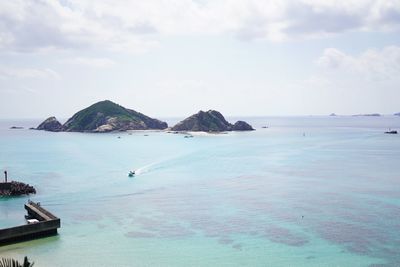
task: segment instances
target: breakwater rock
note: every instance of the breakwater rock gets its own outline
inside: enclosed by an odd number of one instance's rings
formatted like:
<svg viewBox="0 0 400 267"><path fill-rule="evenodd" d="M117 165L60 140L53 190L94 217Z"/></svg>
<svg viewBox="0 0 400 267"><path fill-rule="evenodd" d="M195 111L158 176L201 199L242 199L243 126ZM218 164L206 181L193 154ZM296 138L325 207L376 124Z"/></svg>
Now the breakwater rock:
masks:
<svg viewBox="0 0 400 267"><path fill-rule="evenodd" d="M0 196L15 196L32 194L36 194L36 191L34 187L28 184L27 184L20 182L14 181L10 181L12 182L4 182L0 183Z"/></svg>

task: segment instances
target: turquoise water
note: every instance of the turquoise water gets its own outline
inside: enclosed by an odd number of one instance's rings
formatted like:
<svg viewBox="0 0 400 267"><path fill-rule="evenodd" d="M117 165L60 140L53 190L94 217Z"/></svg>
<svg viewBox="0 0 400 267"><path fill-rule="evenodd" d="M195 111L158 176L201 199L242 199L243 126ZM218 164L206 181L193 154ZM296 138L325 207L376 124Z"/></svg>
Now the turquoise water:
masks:
<svg viewBox="0 0 400 267"><path fill-rule="evenodd" d="M31 197L0 198L0 228L25 222L23 205L29 198L38 202L61 218L62 226L58 236L7 246L0 247L0 255L21 258L25 255L34 260L37 266L303 266L400 266L400 135L383 135L387 128L400 129L400 117L353 117L243 118L258 128L255 132L197 136L184 139L182 135L160 132L147 132L100 134L56 133L26 130L9 130L12 125L36 126L37 122L27 121L0 121L0 168L8 170L11 178L35 185L38 193ZM126 173L135 168L139 174L130 179ZM269 125L269 129L262 129L261 125Z"/></svg>

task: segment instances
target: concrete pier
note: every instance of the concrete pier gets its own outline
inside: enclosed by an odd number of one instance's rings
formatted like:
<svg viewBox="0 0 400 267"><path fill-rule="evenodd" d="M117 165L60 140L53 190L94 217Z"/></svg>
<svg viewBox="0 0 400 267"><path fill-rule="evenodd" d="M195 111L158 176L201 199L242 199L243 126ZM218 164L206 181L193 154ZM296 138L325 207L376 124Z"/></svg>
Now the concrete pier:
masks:
<svg viewBox="0 0 400 267"><path fill-rule="evenodd" d="M60 219L36 203L30 201L24 206L28 213L28 218L37 220L37 222L30 224L22 225L4 229L0 229L0 246L39 238L43 237L57 234L57 230L61 225Z"/></svg>

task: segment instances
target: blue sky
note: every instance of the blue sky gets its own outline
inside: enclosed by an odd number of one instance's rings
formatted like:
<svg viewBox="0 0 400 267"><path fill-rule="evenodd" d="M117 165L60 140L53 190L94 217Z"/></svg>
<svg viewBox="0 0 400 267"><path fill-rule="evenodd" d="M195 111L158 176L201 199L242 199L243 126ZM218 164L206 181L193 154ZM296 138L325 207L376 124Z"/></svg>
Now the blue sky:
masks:
<svg viewBox="0 0 400 267"><path fill-rule="evenodd" d="M155 117L186 116L201 110L216 109L229 116L274 115L324 115L333 112L340 114L352 114L377 112L388 114L400 111L398 100L400 96L400 1L379 0L345 1L323 0L276 1L202 0L97 1L79 0L16 0L0 2L0 118L42 118L52 115L62 118L68 118L75 112L97 101L109 99L122 105Z"/></svg>

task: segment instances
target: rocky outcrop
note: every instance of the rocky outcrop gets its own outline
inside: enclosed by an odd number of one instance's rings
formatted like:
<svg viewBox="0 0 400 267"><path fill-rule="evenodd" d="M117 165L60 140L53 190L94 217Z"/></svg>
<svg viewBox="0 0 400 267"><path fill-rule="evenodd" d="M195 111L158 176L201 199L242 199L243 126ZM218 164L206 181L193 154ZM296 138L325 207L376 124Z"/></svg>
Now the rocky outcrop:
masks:
<svg viewBox="0 0 400 267"><path fill-rule="evenodd" d="M49 117L39 125L36 129L39 130L43 130L48 131L57 132L62 130L62 124L54 117Z"/></svg>
<svg viewBox="0 0 400 267"><path fill-rule="evenodd" d="M206 112L201 111L189 117L175 125L171 130L176 131L202 131L206 132L213 131L229 131L231 128L231 124L225 120L225 119L219 111L210 110Z"/></svg>
<svg viewBox="0 0 400 267"><path fill-rule="evenodd" d="M106 100L94 104L74 114L65 124L60 127L60 131L75 132L107 132L116 131L137 130L160 129L164 129L168 127L167 123L149 117L141 113L123 107L108 100Z"/></svg>
<svg viewBox="0 0 400 267"><path fill-rule="evenodd" d="M254 130L251 125L250 125L244 121L238 121L233 125L232 130L235 131L250 131Z"/></svg>
<svg viewBox="0 0 400 267"><path fill-rule="evenodd" d="M254 130L250 125L243 121L239 121L233 125L226 121L224 117L220 112L213 110L206 111L208 112L201 111L191 116L180 122L170 129L173 131L196 131L211 132L234 131L241 131Z"/></svg>

